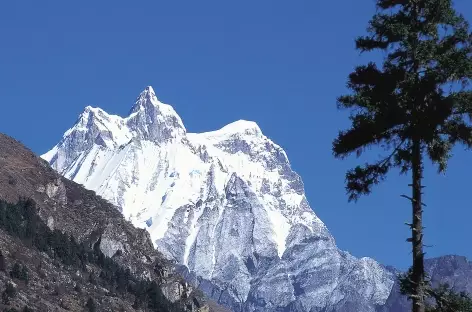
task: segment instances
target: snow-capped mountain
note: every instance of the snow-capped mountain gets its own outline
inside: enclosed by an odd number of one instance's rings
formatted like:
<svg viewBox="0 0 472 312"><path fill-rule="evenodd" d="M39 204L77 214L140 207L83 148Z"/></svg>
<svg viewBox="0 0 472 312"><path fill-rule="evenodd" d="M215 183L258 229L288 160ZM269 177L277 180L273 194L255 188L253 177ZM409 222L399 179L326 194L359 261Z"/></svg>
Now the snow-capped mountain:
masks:
<svg viewBox="0 0 472 312"><path fill-rule="evenodd" d="M122 117L108 114L100 108L86 107L73 127L66 131L61 141L42 157L56 170L66 177L85 186L115 204L134 225L148 230L156 247L163 253L180 264L187 277L210 296L235 310L252 311L372 311L386 303L394 283L394 276L373 260L368 258L358 259L338 249L333 238L326 227L309 206L301 178L292 170L285 151L264 135L256 123L240 120L213 132L201 133L187 133L184 124L172 107L159 101L151 87L147 87L138 97L128 116Z"/></svg>

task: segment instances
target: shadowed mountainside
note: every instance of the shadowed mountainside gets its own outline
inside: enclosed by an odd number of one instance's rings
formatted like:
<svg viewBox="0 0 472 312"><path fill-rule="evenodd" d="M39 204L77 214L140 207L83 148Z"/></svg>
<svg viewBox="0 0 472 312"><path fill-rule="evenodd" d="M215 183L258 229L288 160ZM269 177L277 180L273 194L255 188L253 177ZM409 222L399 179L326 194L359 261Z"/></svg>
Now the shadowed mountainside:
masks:
<svg viewBox="0 0 472 312"><path fill-rule="evenodd" d="M35 203L36 211L40 218L39 222L45 224L50 231L62 232L92 250L97 249L105 257L124 270L129 269L131 275L140 281L155 281L168 302L181 311L218 311L222 308L210 301L206 300L199 291L194 289L183 280L181 276L175 273L173 265L154 249L147 232L133 227L113 205L81 186L60 176L45 162L13 138L0 134L0 199L15 204L22 198L32 199ZM100 282L96 286L88 280L91 273L96 273L98 281L100 268L92 264L86 266L84 271L61 262L50 254L37 250L32 245L0 229L0 246L3 253L6 269L0 272L0 286L2 290L6 288L6 284L12 282L18 293L10 305L22 309L24 305L39 311L49 310L53 307L59 310L83 311L87 298L91 297L96 304L98 311L136 311L132 307L135 297L129 294L116 295L108 284ZM17 262L25 266L33 283L28 287L13 278L9 272ZM80 296L75 289L77 284L82 285ZM144 306L137 310L153 311Z"/></svg>

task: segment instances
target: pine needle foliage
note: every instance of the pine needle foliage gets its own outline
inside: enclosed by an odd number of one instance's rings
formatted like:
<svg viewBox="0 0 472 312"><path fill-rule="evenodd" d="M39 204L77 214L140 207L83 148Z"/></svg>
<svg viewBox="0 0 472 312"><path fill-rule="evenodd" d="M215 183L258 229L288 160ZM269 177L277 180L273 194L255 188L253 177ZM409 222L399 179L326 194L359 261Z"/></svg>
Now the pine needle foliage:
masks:
<svg viewBox="0 0 472 312"><path fill-rule="evenodd" d="M376 0L377 12L370 21L367 35L356 38L356 47L360 52L382 51L384 56L382 64L371 62L357 67L349 76L347 85L352 93L338 97L338 108L350 110L351 127L339 133L333 144L334 157L341 159L354 154L358 157L367 149L378 146L385 151L385 155L376 161L359 165L346 173L346 188L349 201L356 201L363 195L370 194L374 186L383 181L392 168L398 168L402 174L412 173L412 196L404 196L412 202L411 238L406 241L412 242L413 262L411 279L415 290L409 295L413 302L413 312L425 312L425 293L422 213L425 205L422 201L423 163L427 157L437 166L439 172L445 172L454 145L459 144L472 148L472 93L469 86L472 76L472 37L467 20L455 11L451 0Z"/></svg>

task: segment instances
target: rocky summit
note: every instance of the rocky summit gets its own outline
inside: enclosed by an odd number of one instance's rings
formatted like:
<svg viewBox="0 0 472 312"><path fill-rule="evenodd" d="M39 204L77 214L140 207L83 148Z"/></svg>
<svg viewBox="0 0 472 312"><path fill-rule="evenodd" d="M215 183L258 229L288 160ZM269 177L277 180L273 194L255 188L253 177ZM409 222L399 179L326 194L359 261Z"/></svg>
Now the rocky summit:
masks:
<svg viewBox="0 0 472 312"><path fill-rule="evenodd" d="M66 131L58 144L42 156L57 172L95 192L119 208L125 218L135 226L147 230L155 247L168 258L176 262L181 273L210 297L236 311L374 311L386 304L394 288L395 275L370 258L356 258L338 249L331 234L309 205L300 176L292 170L287 156L283 149L264 135L256 123L240 120L215 131L203 133L189 133L172 106L162 103L156 96L152 87L147 87L139 95L127 116L123 117L109 114L99 108L87 107L72 127ZM110 248L117 249L112 242Z"/></svg>

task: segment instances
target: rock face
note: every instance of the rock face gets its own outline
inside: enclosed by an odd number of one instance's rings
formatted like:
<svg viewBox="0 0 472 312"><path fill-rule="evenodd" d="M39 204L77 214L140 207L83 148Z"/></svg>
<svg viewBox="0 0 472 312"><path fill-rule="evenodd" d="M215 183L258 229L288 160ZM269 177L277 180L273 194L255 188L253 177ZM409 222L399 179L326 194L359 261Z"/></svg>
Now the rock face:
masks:
<svg viewBox="0 0 472 312"><path fill-rule="evenodd" d="M338 249L333 238L323 223L311 209L305 196L302 179L291 168L284 150L264 135L255 123L241 120L228 125L219 130L206 133L187 133L181 120L172 107L159 101L151 87L147 87L139 96L127 117L110 115L98 108L87 107L74 126L65 133L61 141L42 157L57 171L66 177L96 192L119 208L127 220L149 232L154 246L165 255L178 263L183 274L211 297L235 310L254 311L372 311L385 304L394 285L394 275L373 260L366 258L358 259ZM119 246L111 240L107 245L110 254Z"/></svg>
<svg viewBox="0 0 472 312"><path fill-rule="evenodd" d="M98 245L102 253L111 258L124 269L129 269L130 273L142 280L156 281L169 301L181 303L185 310L194 312L200 310L221 311L222 308L205 299L200 292L190 285L176 272L173 265L155 250L147 231L135 228L130 222L125 220L117 207L76 183L62 177L44 161L10 137L0 134L0 199L14 204L20 198L30 198L35 201L41 220L52 230L56 229L73 236L76 241L91 246ZM133 297L107 298L107 291L87 284L87 276L81 271L76 272L69 267L64 266L46 254L38 251L30 244L26 244L0 230L0 249L7 260L8 270L13 265L13 261L21 261L27 265L32 273L33 286L20 288L18 300L22 301L21 310L25 304L41 311L51 311L66 303L60 302L61 296L50 294L54 286L67 292L63 300L73 300L73 305L77 305L81 308L67 308L72 311L82 311L87 298L85 294L81 296L74 290L74 285L78 280L84 283L84 293L88 293L100 302L100 311L132 311ZM0 287L4 287L10 276L0 269ZM46 277L38 277L38 262L42 262Z"/></svg>

